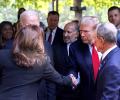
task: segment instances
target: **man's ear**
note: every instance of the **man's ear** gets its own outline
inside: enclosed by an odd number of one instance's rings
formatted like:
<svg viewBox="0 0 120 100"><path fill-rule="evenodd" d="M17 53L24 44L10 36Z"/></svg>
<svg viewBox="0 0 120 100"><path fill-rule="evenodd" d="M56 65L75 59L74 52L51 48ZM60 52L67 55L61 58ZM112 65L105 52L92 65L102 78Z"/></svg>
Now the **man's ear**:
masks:
<svg viewBox="0 0 120 100"><path fill-rule="evenodd" d="M104 44L104 40L105 41L103 37L101 37L103 36L99 37L101 43Z"/></svg>

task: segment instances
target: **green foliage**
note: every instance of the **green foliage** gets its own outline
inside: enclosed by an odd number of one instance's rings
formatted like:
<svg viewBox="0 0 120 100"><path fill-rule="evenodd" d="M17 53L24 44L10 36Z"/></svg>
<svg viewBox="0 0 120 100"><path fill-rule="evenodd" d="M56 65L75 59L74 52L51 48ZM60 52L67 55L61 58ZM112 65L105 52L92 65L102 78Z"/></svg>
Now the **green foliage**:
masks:
<svg viewBox="0 0 120 100"><path fill-rule="evenodd" d="M41 22L42 20L45 24L46 22L46 17L49 10L52 10L52 0L0 0L0 21L5 20L9 20L13 22L15 22L17 19L17 14L18 8L23 7L25 7L27 9L34 9L39 11L40 12L40 16ZM80 5L85 6L86 6L87 10L85 11L83 11L83 15L98 15L102 21L106 21L107 19L107 11L109 7L115 5L120 7L120 0L82 0L82 4ZM73 5L74 0L59 0L59 12L61 16L60 17L61 26L64 26L61 24L67 21L67 20L74 19L74 12L72 11L70 11L70 6L74 6Z"/></svg>
<svg viewBox="0 0 120 100"><path fill-rule="evenodd" d="M82 2L82 6L86 6L87 10L83 12L83 15L97 15L101 20L101 21L105 22L103 21L107 21L107 11L109 7L114 6L118 6L119 8L120 4L120 0L85 0Z"/></svg>

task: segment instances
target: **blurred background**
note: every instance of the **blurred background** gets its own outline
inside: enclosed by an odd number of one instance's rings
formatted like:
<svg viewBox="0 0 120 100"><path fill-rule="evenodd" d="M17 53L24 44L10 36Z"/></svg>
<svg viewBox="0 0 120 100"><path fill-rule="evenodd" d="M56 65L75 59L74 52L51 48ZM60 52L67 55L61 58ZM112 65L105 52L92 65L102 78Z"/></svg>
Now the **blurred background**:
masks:
<svg viewBox="0 0 120 100"><path fill-rule="evenodd" d="M46 19L48 11L55 10L57 10L60 14L60 20L59 25L62 29L63 28L65 23L70 20L76 19L80 19L81 15L82 16L88 15L87 16L97 15L100 19L103 22L107 21L107 11L110 6L115 6L113 5L120 7L120 0L0 0L0 22L2 22L4 20L11 21L13 23L17 21L17 13L19 8L23 7L28 10L29 9L33 9L39 11L40 17L41 23L42 21L45 25L47 24Z"/></svg>

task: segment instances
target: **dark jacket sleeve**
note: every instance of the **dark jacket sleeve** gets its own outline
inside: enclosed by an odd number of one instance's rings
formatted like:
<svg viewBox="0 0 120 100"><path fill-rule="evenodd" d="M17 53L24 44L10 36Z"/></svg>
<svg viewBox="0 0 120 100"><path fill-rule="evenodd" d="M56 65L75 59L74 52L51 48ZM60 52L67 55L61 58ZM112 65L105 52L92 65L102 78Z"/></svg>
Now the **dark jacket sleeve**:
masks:
<svg viewBox="0 0 120 100"><path fill-rule="evenodd" d="M117 44L119 48L120 46L120 30L118 30L117 37Z"/></svg>
<svg viewBox="0 0 120 100"><path fill-rule="evenodd" d="M119 97L120 93L120 71L119 67L113 66L115 65L111 65L108 67L109 66L104 66L109 68L106 68L104 72L105 72L107 73L102 73L101 77L102 76L103 77L101 81L105 80L104 81L104 84L102 84L102 88L103 86L102 90L102 94L99 96L97 96L96 100L119 100L120 96ZM98 95L99 95L98 91L97 94Z"/></svg>
<svg viewBox="0 0 120 100"><path fill-rule="evenodd" d="M50 60L52 65L54 65L53 56L53 50L50 44L46 41L44 41L45 49L46 54L49 56Z"/></svg>
<svg viewBox="0 0 120 100"><path fill-rule="evenodd" d="M47 61L44 66L43 78L45 78L46 79L54 82L61 85L67 85L71 86L72 85L72 81L70 77L68 76L63 76L58 73L48 61Z"/></svg>

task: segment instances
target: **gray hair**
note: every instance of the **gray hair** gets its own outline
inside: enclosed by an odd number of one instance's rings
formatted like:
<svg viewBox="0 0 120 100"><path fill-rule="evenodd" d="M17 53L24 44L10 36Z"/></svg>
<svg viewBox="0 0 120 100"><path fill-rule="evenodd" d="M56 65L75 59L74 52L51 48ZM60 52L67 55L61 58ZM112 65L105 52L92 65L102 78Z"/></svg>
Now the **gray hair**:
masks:
<svg viewBox="0 0 120 100"><path fill-rule="evenodd" d="M105 41L111 43L115 43L117 38L117 30L115 26L111 23L101 23L103 24L99 25L97 32L97 36L99 37L99 36L103 37Z"/></svg>
<svg viewBox="0 0 120 100"><path fill-rule="evenodd" d="M73 24L73 26L74 26L76 31L79 32L79 20L77 23L77 20L73 20L69 23Z"/></svg>
<svg viewBox="0 0 120 100"><path fill-rule="evenodd" d="M21 19L23 16L37 16L39 19L39 15L37 11L33 10L27 10L23 12L20 16Z"/></svg>
<svg viewBox="0 0 120 100"><path fill-rule="evenodd" d="M30 19L32 21L31 19L33 19L34 17L35 21L35 22L30 22L38 25L40 24L39 21L40 23L39 14L37 11L33 10L27 10L23 12L20 16L20 22L24 21L25 20Z"/></svg>
<svg viewBox="0 0 120 100"><path fill-rule="evenodd" d="M91 24L95 26L92 28L96 29L98 24L100 23L98 17L96 16L86 16L82 17L82 19L80 20L80 24L84 24L87 25Z"/></svg>
<svg viewBox="0 0 120 100"><path fill-rule="evenodd" d="M79 33L79 27L78 23L80 23L73 20L71 21L66 24L65 24L64 28L69 25L69 26L73 26L75 31Z"/></svg>

